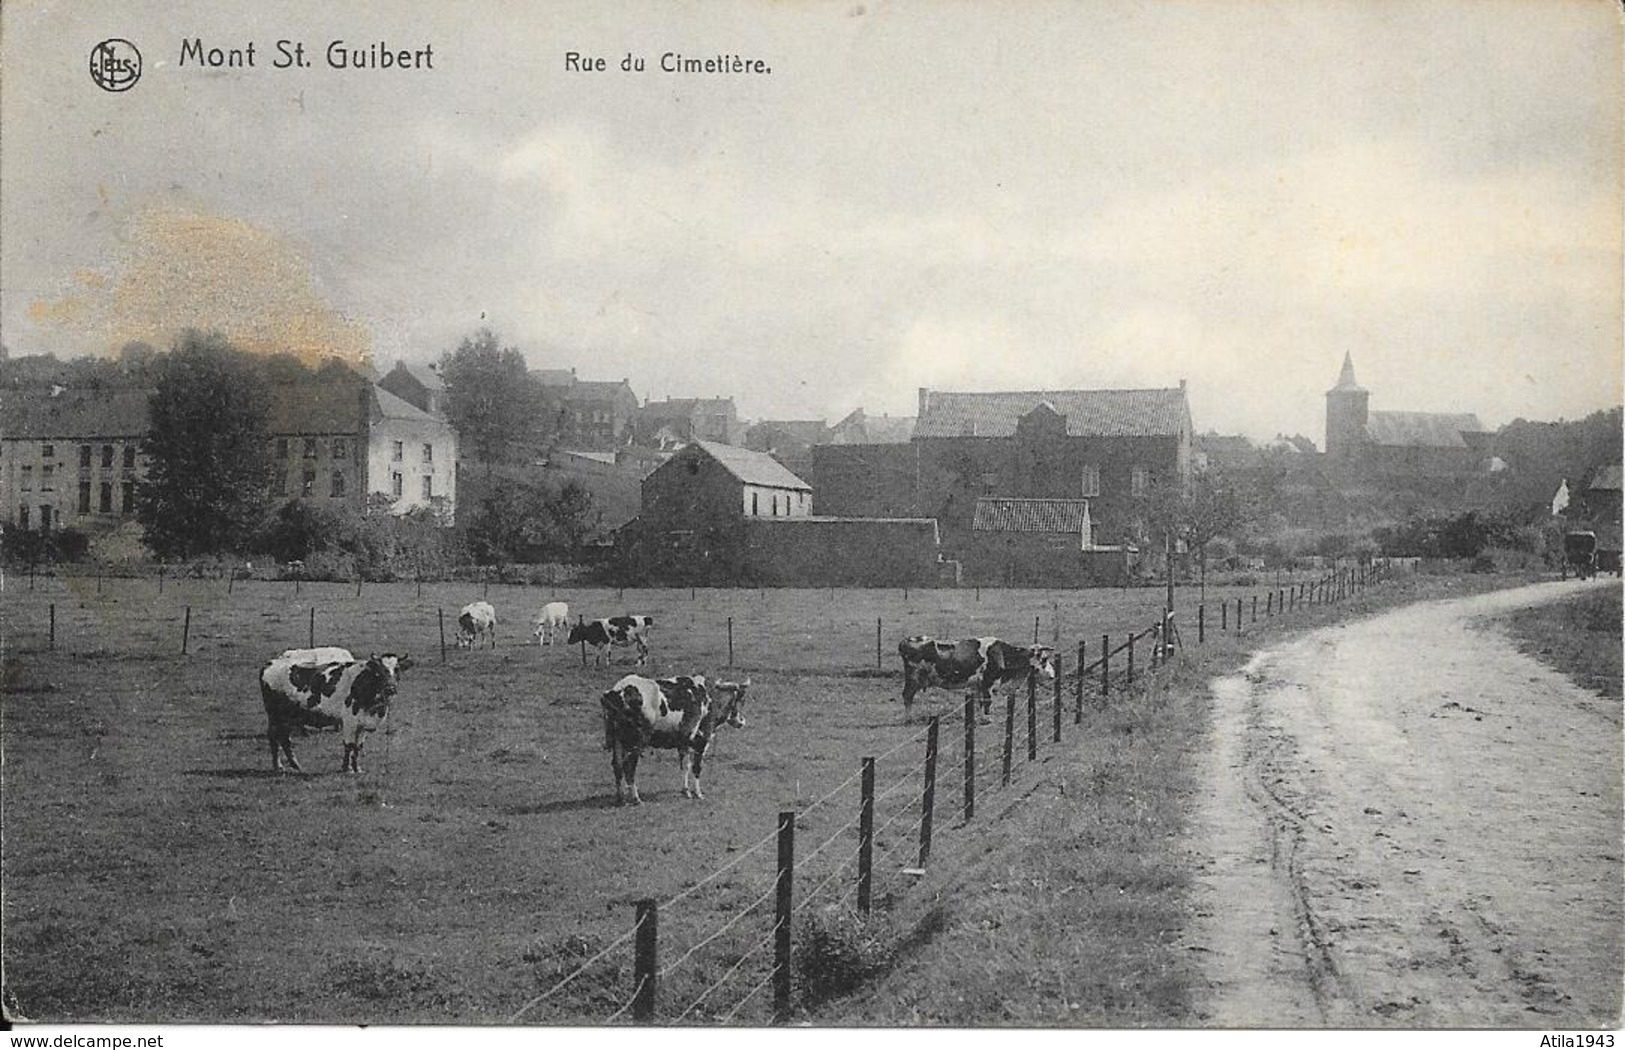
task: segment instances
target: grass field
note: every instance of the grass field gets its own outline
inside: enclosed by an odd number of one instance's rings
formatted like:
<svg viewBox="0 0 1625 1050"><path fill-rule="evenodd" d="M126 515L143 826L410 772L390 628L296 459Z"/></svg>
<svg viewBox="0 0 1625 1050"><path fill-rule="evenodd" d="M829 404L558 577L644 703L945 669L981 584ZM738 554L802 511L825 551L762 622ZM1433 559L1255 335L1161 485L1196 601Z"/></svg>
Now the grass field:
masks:
<svg viewBox="0 0 1625 1050"><path fill-rule="evenodd" d="M1159 589L1063 591L558 591L576 615L653 614L654 669L752 678L746 729L723 734L706 769L704 802L683 800L674 759L659 752L639 769L644 806L616 808L595 695L629 668L583 668L579 651L528 646L528 615L551 596L547 588L490 587L502 624L495 651L440 653L437 616L481 595L477 585L353 585L238 584L137 580L39 580L33 591L11 578L4 593L4 944L6 982L26 1016L41 1020L423 1022L501 1022L602 1023L624 1006L631 990L629 932L637 899L682 897L660 912L663 1019L763 1021L776 813L798 809L798 903L808 912L846 897L860 758L881 755L875 898L882 914L910 895L923 723L903 724L895 643L906 634L1001 635L1012 640L1061 637L1063 653L1153 622L1163 599ZM386 728L367 744L360 778L339 774L339 743L329 733L294 739L307 774L271 774L256 676L265 658L306 641L314 608L316 643L414 655ZM1013 786L989 795L969 828L953 817L959 783L943 771L937 821L941 856L998 846L985 818L1022 794L1022 754ZM1165 774L1169 743L1100 767L1093 793ZM958 695L935 692L919 713L944 713L944 769L962 768ZM1089 711L1087 726L1126 736L1154 728L1156 713ZM995 726L982 730L979 791L996 788ZM1069 1014L1099 1024L1115 1018L1108 987ZM536 997L605 948L612 949L557 995ZM1186 645L1194 642L1189 592L1180 593ZM1209 588L1209 613L1220 598L1261 592ZM192 609L187 656L179 654L186 607ZM47 649L51 606L56 606L56 649ZM882 670L875 663L876 619L881 623ZM731 617L735 668L727 669Z"/></svg>
<svg viewBox="0 0 1625 1050"><path fill-rule="evenodd" d="M1622 594L1620 588L1611 588L1575 600L1528 609L1509 619L1508 626L1513 638L1522 650L1555 667L1612 703L1613 718L1618 722L1622 695Z"/></svg>

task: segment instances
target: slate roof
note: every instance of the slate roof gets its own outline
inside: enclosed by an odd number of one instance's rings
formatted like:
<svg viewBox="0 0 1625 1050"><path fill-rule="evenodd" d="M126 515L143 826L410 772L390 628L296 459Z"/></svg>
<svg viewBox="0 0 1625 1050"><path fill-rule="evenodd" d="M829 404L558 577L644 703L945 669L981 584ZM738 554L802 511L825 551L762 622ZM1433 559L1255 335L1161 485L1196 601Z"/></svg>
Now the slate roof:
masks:
<svg viewBox="0 0 1625 1050"><path fill-rule="evenodd" d="M115 390L64 390L54 398L47 390L9 390L0 392L0 439L78 439L144 436L148 429L148 402L151 392L143 389L119 389Z"/></svg>
<svg viewBox="0 0 1625 1050"><path fill-rule="evenodd" d="M371 407L372 418L402 419L417 421L427 421L445 424L444 421L382 388L375 386L371 388L373 399Z"/></svg>
<svg viewBox="0 0 1625 1050"><path fill-rule="evenodd" d="M1462 436L1462 432L1479 433L1485 430L1475 415L1470 413L1463 414L1381 411L1371 411L1368 416L1366 427L1367 436L1375 444L1383 446L1447 448L1466 448L1467 444Z"/></svg>
<svg viewBox="0 0 1625 1050"><path fill-rule="evenodd" d="M733 399L729 397L712 399L696 398L670 398L660 402L650 401L643 406L642 411L646 418L655 419L687 419L697 412L706 411L726 413L733 408Z"/></svg>
<svg viewBox="0 0 1625 1050"><path fill-rule="evenodd" d="M545 387L569 387L577 383L573 369L532 369L529 374L541 385Z"/></svg>
<svg viewBox="0 0 1625 1050"><path fill-rule="evenodd" d="M828 430L825 420L764 420L751 426L746 435L753 440L770 440L775 433L782 434L802 443L811 445L821 443Z"/></svg>
<svg viewBox="0 0 1625 1050"><path fill-rule="evenodd" d="M411 364L404 361L397 361L394 370L402 372L414 379L427 390L434 391L441 391L445 389L444 381L437 371L425 365Z"/></svg>
<svg viewBox="0 0 1625 1050"><path fill-rule="evenodd" d="M1600 467L1593 475L1587 487L1587 491L1609 490L1614 491L1622 491L1622 465L1617 463Z"/></svg>
<svg viewBox="0 0 1625 1050"><path fill-rule="evenodd" d="M577 380L562 393L566 401L595 401L612 400L623 390L630 395L631 391L626 380L607 381Z"/></svg>
<svg viewBox="0 0 1625 1050"><path fill-rule="evenodd" d="M696 439L692 444L711 457L743 483L761 486L811 491L811 486L769 455L740 447Z"/></svg>
<svg viewBox="0 0 1625 1050"><path fill-rule="evenodd" d="M971 527L975 531L1023 532L1080 534L1085 519L1089 514L1089 501L1084 499L977 498Z"/></svg>
<svg viewBox="0 0 1625 1050"><path fill-rule="evenodd" d="M1044 401L1065 417L1069 436L1114 437L1175 436L1189 429L1189 411L1184 388L1153 389L998 392L979 393L928 391L926 410L915 423L914 438L981 437L1013 437L1018 420Z"/></svg>

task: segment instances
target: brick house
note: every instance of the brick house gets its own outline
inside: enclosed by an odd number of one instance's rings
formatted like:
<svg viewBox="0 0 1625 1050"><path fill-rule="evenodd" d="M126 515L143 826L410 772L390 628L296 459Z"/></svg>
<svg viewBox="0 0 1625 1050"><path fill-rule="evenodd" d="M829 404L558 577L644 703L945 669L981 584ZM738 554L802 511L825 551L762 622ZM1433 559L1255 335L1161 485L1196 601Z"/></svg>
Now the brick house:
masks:
<svg viewBox="0 0 1625 1050"><path fill-rule="evenodd" d="M644 479L640 516L620 533L620 545L627 564L638 576L671 580L817 585L930 581L936 573L937 537L935 522L814 517L811 487L769 454L699 439L687 445Z"/></svg>
<svg viewBox="0 0 1625 1050"><path fill-rule="evenodd" d="M378 386L391 393L417 408L434 416L443 417L445 413L445 385L435 365L420 366L398 361L392 370L378 381Z"/></svg>
<svg viewBox="0 0 1625 1050"><path fill-rule="evenodd" d="M49 529L63 526L107 528L134 517L135 487L146 471L146 460L140 448L148 427L148 391L141 390L71 391L56 388L52 391L6 391L3 396L5 427L0 439L0 512L6 525L29 529Z"/></svg>
<svg viewBox="0 0 1625 1050"><path fill-rule="evenodd" d="M705 441L728 444L738 444L744 435L732 397L722 398L668 398L661 402L647 401L638 412L637 433L644 444L652 444L652 437L664 427L680 442Z"/></svg>
<svg viewBox="0 0 1625 1050"><path fill-rule="evenodd" d="M532 369L530 375L541 391L543 432L565 447L574 449L604 451L627 445L633 437L639 406L638 399L625 378L618 381L580 380L572 369Z"/></svg>

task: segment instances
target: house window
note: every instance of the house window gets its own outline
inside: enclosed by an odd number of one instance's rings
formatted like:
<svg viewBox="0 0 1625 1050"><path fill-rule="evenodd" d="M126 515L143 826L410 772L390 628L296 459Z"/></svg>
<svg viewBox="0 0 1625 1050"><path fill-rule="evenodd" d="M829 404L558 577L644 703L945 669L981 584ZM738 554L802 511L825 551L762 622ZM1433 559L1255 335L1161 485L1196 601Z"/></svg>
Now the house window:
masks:
<svg viewBox="0 0 1625 1050"><path fill-rule="evenodd" d="M79 513L84 514L90 512L91 496L91 483L88 481L80 481L78 489L78 509Z"/></svg>
<svg viewBox="0 0 1625 1050"><path fill-rule="evenodd" d="M393 441L391 459L397 462L402 461L404 457L404 443L401 441Z"/></svg>
<svg viewBox="0 0 1625 1050"><path fill-rule="evenodd" d="M110 444L103 444L101 451L101 467L105 469L111 469L114 463L114 447Z"/></svg>
<svg viewBox="0 0 1625 1050"><path fill-rule="evenodd" d="M1094 497L1100 495L1100 468L1096 465L1084 465L1081 471L1081 489L1080 496L1085 497Z"/></svg>
<svg viewBox="0 0 1625 1050"><path fill-rule="evenodd" d="M300 497L309 497L313 495L315 485L316 473L313 469L306 468L302 474L301 488Z"/></svg>
<svg viewBox="0 0 1625 1050"><path fill-rule="evenodd" d="M422 496L423 500L428 501L433 499L433 476L425 476L421 478Z"/></svg>
<svg viewBox="0 0 1625 1050"><path fill-rule="evenodd" d="M133 469L136 464L136 447L133 445L126 445L123 450L123 467L127 469Z"/></svg>
<svg viewBox="0 0 1625 1050"><path fill-rule="evenodd" d="M398 472L391 472L392 495L398 499L403 495L403 475Z"/></svg>
<svg viewBox="0 0 1625 1050"><path fill-rule="evenodd" d="M92 457L92 447L88 444L84 444L79 447L79 466L84 469L88 469L91 465Z"/></svg>
<svg viewBox="0 0 1625 1050"><path fill-rule="evenodd" d="M433 448L432 443L424 443L422 447L422 461L425 463L433 463Z"/></svg>
<svg viewBox="0 0 1625 1050"><path fill-rule="evenodd" d="M22 465L21 470L20 487L22 491L31 491L33 487L33 469L31 465Z"/></svg>
<svg viewBox="0 0 1625 1050"><path fill-rule="evenodd" d="M316 458L318 454L317 440L313 438L306 438L303 442L303 454L304 458Z"/></svg>
<svg viewBox="0 0 1625 1050"><path fill-rule="evenodd" d="M43 444L41 454L43 458L54 458L55 453L53 444Z"/></svg>
<svg viewBox="0 0 1625 1050"><path fill-rule="evenodd" d="M42 531L50 531L53 520L53 509L51 505L47 504L42 504L38 507L40 514L40 527Z"/></svg>
<svg viewBox="0 0 1625 1050"><path fill-rule="evenodd" d="M133 512L134 506L134 498L135 486L133 481L123 481L121 487L121 511L126 514Z"/></svg>
<svg viewBox="0 0 1625 1050"><path fill-rule="evenodd" d="M278 438L276 441L276 452L277 458L282 459L288 458L289 452L289 442L287 438Z"/></svg>
<svg viewBox="0 0 1625 1050"><path fill-rule="evenodd" d="M98 508L101 513L110 513L113 508L113 486L111 482L105 481L100 483Z"/></svg>
<svg viewBox="0 0 1625 1050"><path fill-rule="evenodd" d="M54 491L54 467L48 464L41 467L41 474L40 491L45 492Z"/></svg>
<svg viewBox="0 0 1625 1050"><path fill-rule="evenodd" d="M345 496L345 479L342 471L336 470L331 474L330 493L330 497L335 498L341 498Z"/></svg>
<svg viewBox="0 0 1625 1050"><path fill-rule="evenodd" d="M331 454L332 458L337 460L346 458L348 453L346 440L338 437L332 440Z"/></svg>
<svg viewBox="0 0 1625 1050"><path fill-rule="evenodd" d="M18 510L18 518L19 526L24 529L28 529L30 522L30 509L28 505L24 504L20 504Z"/></svg>

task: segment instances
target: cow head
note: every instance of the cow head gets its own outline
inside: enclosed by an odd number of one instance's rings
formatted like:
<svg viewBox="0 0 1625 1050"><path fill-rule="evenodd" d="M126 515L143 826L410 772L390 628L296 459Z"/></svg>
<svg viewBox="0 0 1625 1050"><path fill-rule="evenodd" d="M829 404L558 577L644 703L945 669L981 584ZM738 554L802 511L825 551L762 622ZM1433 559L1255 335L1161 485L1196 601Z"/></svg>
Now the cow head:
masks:
<svg viewBox="0 0 1625 1050"><path fill-rule="evenodd" d="M587 628L585 624L571 625L566 643L571 645L587 641Z"/></svg>
<svg viewBox="0 0 1625 1050"><path fill-rule="evenodd" d="M353 709L382 718L387 712L390 702L398 690L396 673L397 659L391 653L381 657L371 654L351 686L350 703Z"/></svg>
<svg viewBox="0 0 1625 1050"><path fill-rule="evenodd" d="M396 678L403 672L415 666L415 661L407 654L400 654L386 653L376 657L379 662L389 667Z"/></svg>
<svg viewBox="0 0 1625 1050"><path fill-rule="evenodd" d="M717 681L713 687L718 696L715 721L717 726L728 725L743 729L747 724L742 714L743 702L751 680L747 677L741 682Z"/></svg>
<svg viewBox="0 0 1625 1050"><path fill-rule="evenodd" d="M1054 664L1055 651L1052 647L1037 645L1028 648L1030 665L1038 677L1046 681L1053 681L1056 675Z"/></svg>

